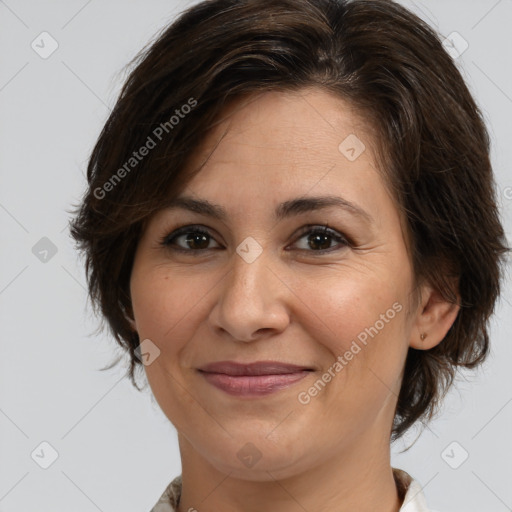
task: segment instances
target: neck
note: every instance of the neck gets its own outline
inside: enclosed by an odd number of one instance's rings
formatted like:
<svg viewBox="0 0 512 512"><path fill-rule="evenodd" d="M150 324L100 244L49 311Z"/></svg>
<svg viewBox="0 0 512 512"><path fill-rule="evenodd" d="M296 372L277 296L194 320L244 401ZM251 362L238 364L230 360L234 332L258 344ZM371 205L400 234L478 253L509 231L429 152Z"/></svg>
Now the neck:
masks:
<svg viewBox="0 0 512 512"><path fill-rule="evenodd" d="M277 476L269 471L266 481L254 481L231 476L227 473L217 469L199 454L183 435L178 435L182 462L182 492L178 512L190 511L211 512L222 510L224 512L259 512L263 510L270 512L298 512L320 510L331 510L337 512L376 512L398 512L401 506L401 500L398 494L390 462L389 439L381 439L377 442L362 438L320 465L310 468L307 472L291 473L287 476Z"/></svg>

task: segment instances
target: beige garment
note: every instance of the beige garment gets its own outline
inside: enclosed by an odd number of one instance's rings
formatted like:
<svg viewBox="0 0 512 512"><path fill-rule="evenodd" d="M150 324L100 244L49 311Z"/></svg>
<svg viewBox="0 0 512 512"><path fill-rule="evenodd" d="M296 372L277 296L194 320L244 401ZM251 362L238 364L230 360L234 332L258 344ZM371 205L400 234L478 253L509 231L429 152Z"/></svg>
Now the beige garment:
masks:
<svg viewBox="0 0 512 512"><path fill-rule="evenodd" d="M402 506L399 512L433 512L428 509L426 503L421 487L418 482L405 472L398 469L393 469L393 472L399 493L400 497L404 497ZM176 512L176 508L179 502L181 491L181 475L173 480L166 489L163 494L150 512Z"/></svg>

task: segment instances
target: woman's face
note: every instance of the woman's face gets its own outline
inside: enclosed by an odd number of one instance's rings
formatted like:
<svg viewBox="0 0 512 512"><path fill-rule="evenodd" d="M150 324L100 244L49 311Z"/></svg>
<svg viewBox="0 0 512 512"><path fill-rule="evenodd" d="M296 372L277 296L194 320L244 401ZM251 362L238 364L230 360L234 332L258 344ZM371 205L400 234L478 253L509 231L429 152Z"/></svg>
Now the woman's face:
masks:
<svg viewBox="0 0 512 512"><path fill-rule="evenodd" d="M371 140L364 124L342 100L315 88L298 93L266 93L231 107L229 116L215 128L191 164L200 164L217 145L204 167L179 196L183 201L157 213L150 221L137 249L131 279L134 325L143 343L145 370L155 398L176 429L188 453L219 470L254 480L291 476L335 457L348 457L364 449L373 454L388 443L405 358L411 338L418 335L409 312L413 277L397 210L377 170Z"/></svg>

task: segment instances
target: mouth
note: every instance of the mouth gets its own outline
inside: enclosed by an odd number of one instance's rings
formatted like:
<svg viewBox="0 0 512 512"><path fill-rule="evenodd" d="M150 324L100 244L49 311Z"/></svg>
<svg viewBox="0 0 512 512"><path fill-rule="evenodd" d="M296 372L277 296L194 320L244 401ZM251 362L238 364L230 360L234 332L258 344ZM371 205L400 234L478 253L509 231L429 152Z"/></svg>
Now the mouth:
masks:
<svg viewBox="0 0 512 512"><path fill-rule="evenodd" d="M207 364L197 370L203 378L213 386L231 395L242 397L254 397L267 395L289 387L307 376L314 371L313 367L270 361L262 361L251 363L239 363L228 361Z"/></svg>

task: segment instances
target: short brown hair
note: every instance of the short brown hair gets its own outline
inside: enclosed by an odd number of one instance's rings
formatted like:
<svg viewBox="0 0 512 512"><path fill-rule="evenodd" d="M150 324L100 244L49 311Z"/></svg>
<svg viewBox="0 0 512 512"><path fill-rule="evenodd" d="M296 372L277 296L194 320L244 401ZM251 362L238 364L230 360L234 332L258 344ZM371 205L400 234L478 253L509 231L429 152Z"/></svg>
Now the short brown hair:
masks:
<svg viewBox="0 0 512 512"><path fill-rule="evenodd" d="M459 292L461 310L442 343L427 351L409 349L393 427L392 438L398 438L418 419L430 419L453 380L457 366L472 368L484 360L489 350L488 322L499 296L506 244L497 209L494 180L489 157L489 138L481 114L451 57L446 53L437 34L417 16L390 0L206 0L188 9L136 58L131 72L93 150L87 169L88 189L71 225L71 233L85 255L90 297L94 306L100 309L118 343L129 352L131 360L129 375L135 386L134 369L141 364L135 353L139 339L124 315L132 315L129 284L134 254L146 221L186 184L192 174L185 174L186 163L228 103L238 97L264 91L291 91L314 86L335 94L352 104L378 133L379 159L400 211L405 215L411 240L410 256L417 281L426 280L454 303ZM163 137L142 160L131 161L135 152L153 140L158 126ZM453 276L459 281L455 290Z"/></svg>

